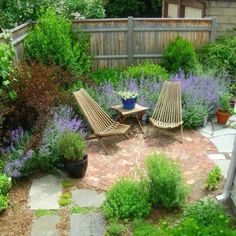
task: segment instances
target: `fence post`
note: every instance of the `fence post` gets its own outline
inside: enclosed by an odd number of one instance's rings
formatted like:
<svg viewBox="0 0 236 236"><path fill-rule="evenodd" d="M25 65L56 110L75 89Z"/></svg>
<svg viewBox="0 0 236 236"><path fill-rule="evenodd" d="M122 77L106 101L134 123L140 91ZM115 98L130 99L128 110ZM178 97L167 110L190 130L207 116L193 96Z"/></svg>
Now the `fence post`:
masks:
<svg viewBox="0 0 236 236"><path fill-rule="evenodd" d="M133 17L128 17L128 65L131 65L133 62L133 33L134 25L134 21Z"/></svg>
<svg viewBox="0 0 236 236"><path fill-rule="evenodd" d="M211 34L211 42L213 42L215 40L216 36L217 21L216 17L213 17L212 19Z"/></svg>

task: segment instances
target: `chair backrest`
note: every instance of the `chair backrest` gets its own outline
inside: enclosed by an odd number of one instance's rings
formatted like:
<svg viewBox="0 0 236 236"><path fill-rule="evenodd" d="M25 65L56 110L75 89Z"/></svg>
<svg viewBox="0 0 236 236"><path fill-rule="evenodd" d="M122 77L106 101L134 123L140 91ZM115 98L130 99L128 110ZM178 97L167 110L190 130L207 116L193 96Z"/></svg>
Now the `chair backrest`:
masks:
<svg viewBox="0 0 236 236"><path fill-rule="evenodd" d="M103 131L113 123L113 121L107 114L97 103L86 91L86 90L82 88L78 91L73 93L79 106L81 110L85 116L89 124L93 130L95 134Z"/></svg>
<svg viewBox="0 0 236 236"><path fill-rule="evenodd" d="M160 122L172 124L170 123L181 123L182 121L182 111L181 90L181 86L180 82L173 82L165 81L161 90L161 92L152 116L152 119L156 120Z"/></svg>

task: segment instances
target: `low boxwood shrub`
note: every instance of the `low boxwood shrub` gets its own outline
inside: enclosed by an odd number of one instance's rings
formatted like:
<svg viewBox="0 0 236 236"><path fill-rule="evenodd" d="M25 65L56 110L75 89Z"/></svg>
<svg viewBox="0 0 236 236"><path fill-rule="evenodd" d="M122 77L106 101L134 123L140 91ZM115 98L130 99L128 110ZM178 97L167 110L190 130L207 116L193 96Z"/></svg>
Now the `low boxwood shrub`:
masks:
<svg viewBox="0 0 236 236"><path fill-rule="evenodd" d="M165 154L158 154L154 153L149 155L146 161L147 173L147 178L150 195L150 199L151 203L155 206L160 206L172 209L181 207L184 203L188 194L188 189L186 185L185 185L181 176L181 172L178 166L173 161L169 160Z"/></svg>
<svg viewBox="0 0 236 236"><path fill-rule="evenodd" d="M164 68L157 64L146 62L144 63L139 65L133 66L128 67L124 72L124 78L131 78L139 80L142 78L146 79L147 78L151 78L157 81L162 80L168 80L169 78L169 77L168 73Z"/></svg>
<svg viewBox="0 0 236 236"><path fill-rule="evenodd" d="M176 73L181 69L187 74L195 71L198 63L197 56L196 52L192 43L185 39L179 36L177 36L175 40L176 41L171 42L165 49L163 53L163 64L167 70L171 73L175 74Z"/></svg>
<svg viewBox="0 0 236 236"><path fill-rule="evenodd" d="M33 60L44 64L48 64L53 63L59 65L64 68L68 69L78 74L86 74L90 71L91 63L91 58L88 53L89 49L89 44L87 40L81 35L77 38L73 35L71 22L70 22L62 16L57 15L55 11L49 8L38 20L34 28L30 31L28 36L25 42L25 56L28 61Z"/></svg>
<svg viewBox="0 0 236 236"><path fill-rule="evenodd" d="M113 218L122 219L126 219L141 218L149 215L151 210L151 205L148 200L148 193L139 182L134 181L129 179L122 179L115 183L108 191L106 195L106 200L103 207L103 211L105 216L109 219Z"/></svg>

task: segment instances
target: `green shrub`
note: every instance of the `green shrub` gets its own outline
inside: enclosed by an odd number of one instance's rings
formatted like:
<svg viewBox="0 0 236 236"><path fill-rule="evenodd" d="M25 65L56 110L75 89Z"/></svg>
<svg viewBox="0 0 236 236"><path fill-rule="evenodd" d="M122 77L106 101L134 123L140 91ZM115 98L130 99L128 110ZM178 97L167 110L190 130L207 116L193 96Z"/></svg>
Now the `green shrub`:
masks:
<svg viewBox="0 0 236 236"><path fill-rule="evenodd" d="M171 73L175 74L176 73L181 69L186 73L194 72L196 70L197 64L197 56L194 48L191 42L182 38L183 37L177 36L179 37L176 37L175 41L171 42L165 49L163 53L163 64L167 70Z"/></svg>
<svg viewBox="0 0 236 236"><path fill-rule="evenodd" d="M87 41L82 36L80 42L75 42L73 39L75 38L72 33L72 27L71 23L62 16L58 16L53 9L48 9L44 15L39 19L35 27L30 31L28 36L25 42L25 55L27 60L30 61L30 60L41 61L46 64L54 63L63 67L64 68L69 69L78 74L88 73L91 65L91 59L88 53L88 49L89 45Z"/></svg>
<svg viewBox="0 0 236 236"><path fill-rule="evenodd" d="M5 174L0 174L0 195L7 195L11 187L11 178L10 178Z"/></svg>
<svg viewBox="0 0 236 236"><path fill-rule="evenodd" d="M136 66L131 66L127 68L124 72L124 77L133 78L139 80L143 77L144 78L153 78L157 81L161 80L160 79L164 80L168 80L169 78L169 76L166 70L160 66L160 65L147 62L144 63Z"/></svg>
<svg viewBox="0 0 236 236"><path fill-rule="evenodd" d="M106 233L105 235L108 236L120 236L124 233L125 229L125 226L124 225L117 222L113 222L109 223L109 224L107 228Z"/></svg>
<svg viewBox="0 0 236 236"><path fill-rule="evenodd" d="M217 187L219 181L221 177L221 170L219 166L216 166L209 172L205 187L209 190L213 190L217 189L218 185Z"/></svg>
<svg viewBox="0 0 236 236"><path fill-rule="evenodd" d="M0 194L0 213L5 209L8 207L8 203L9 203L8 197Z"/></svg>
<svg viewBox="0 0 236 236"><path fill-rule="evenodd" d="M189 128L195 128L203 126L206 116L207 118L208 112L207 107L201 104L194 104L188 103L183 105L183 117L184 127Z"/></svg>
<svg viewBox="0 0 236 236"><path fill-rule="evenodd" d="M229 222L228 218L225 212L225 208L222 205L218 204L216 200L212 199L204 199L196 202L186 207L185 213L185 217L193 219L198 225L208 226L213 225L223 225L227 226Z"/></svg>
<svg viewBox="0 0 236 236"><path fill-rule="evenodd" d="M228 113L232 113L233 109L230 104L230 100L232 97L232 95L228 92L225 93L219 97L219 102L220 110L223 112Z"/></svg>
<svg viewBox="0 0 236 236"><path fill-rule="evenodd" d="M187 186L183 182L180 170L178 166L170 160L163 154L158 154L154 153L154 154L149 155L146 161L148 180L147 178L150 193L150 197L151 203L155 206L162 206L166 208L172 208L170 209L181 207L184 202L185 202L188 192Z"/></svg>
<svg viewBox="0 0 236 236"><path fill-rule="evenodd" d="M200 61L205 67L212 68L212 67L216 69L218 73L222 73L224 71L230 74L232 77L235 76L236 70L236 36L231 38L229 37L224 37L217 41L209 44L205 45L200 49L199 54Z"/></svg>
<svg viewBox="0 0 236 236"><path fill-rule="evenodd" d="M127 179L122 179L109 189L106 195L106 199L105 203L103 207L103 211L105 215L108 219L113 218L123 219L134 218L139 218L147 216L150 214L151 206L148 200L148 193L143 188L140 183Z"/></svg>
<svg viewBox="0 0 236 236"><path fill-rule="evenodd" d="M121 74L121 70L116 68L117 69L108 68L104 68L106 69L99 69L95 71L95 72L91 74L91 79L96 82L96 84L100 85L104 83L105 82L112 82L110 83L115 84L122 78Z"/></svg>

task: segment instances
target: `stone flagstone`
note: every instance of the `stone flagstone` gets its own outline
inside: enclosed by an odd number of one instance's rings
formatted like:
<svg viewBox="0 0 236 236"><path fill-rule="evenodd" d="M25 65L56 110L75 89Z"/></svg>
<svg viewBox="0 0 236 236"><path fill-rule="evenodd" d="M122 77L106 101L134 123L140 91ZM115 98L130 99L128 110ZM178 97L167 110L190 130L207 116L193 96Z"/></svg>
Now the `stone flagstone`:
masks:
<svg viewBox="0 0 236 236"><path fill-rule="evenodd" d="M105 200L105 195L104 193L100 193L100 194L93 190L85 189L77 189L72 191L72 196L74 204L79 206L82 207L89 207L100 208Z"/></svg>
<svg viewBox="0 0 236 236"><path fill-rule="evenodd" d="M234 140L235 139L235 135L223 135L225 136L220 136L210 139L210 140L216 147L219 152L224 153L228 153L232 152Z"/></svg>
<svg viewBox="0 0 236 236"><path fill-rule="evenodd" d="M104 236L105 230L105 220L103 215L101 214L103 213L97 213L91 212L93 213L83 214L72 214L70 221L70 236Z"/></svg>
<svg viewBox="0 0 236 236"><path fill-rule="evenodd" d="M224 154L216 153L218 154L210 154L206 155L209 156L207 157L214 161L215 160L225 160L226 159Z"/></svg>
<svg viewBox="0 0 236 236"><path fill-rule="evenodd" d="M41 209L59 209L59 207L58 200L61 194L62 190L61 179L52 175L48 175L38 179L34 179L31 186L29 194L29 199L28 204L32 210Z"/></svg>
<svg viewBox="0 0 236 236"><path fill-rule="evenodd" d="M58 236L58 233L56 229L56 225L59 221L59 216L44 216L34 220L32 227L31 234L31 236Z"/></svg>

